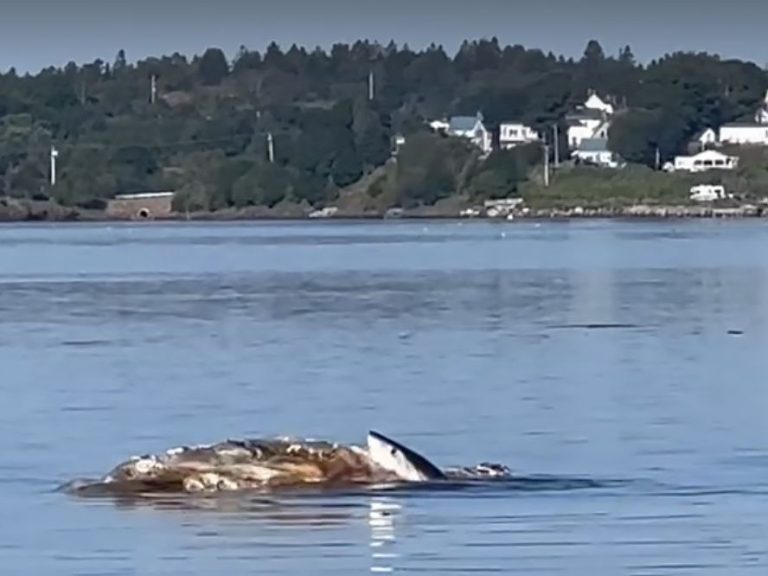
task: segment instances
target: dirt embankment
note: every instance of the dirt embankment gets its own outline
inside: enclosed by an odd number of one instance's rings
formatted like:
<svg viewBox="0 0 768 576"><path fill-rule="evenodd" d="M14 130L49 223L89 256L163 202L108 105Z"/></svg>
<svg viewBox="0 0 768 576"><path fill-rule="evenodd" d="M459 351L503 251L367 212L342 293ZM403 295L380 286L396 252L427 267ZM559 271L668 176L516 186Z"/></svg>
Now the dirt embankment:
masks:
<svg viewBox="0 0 768 576"><path fill-rule="evenodd" d="M14 199L0 198L0 221L12 222L21 221L68 221L81 219L79 209L64 207L54 202L48 201L40 201L21 199Z"/></svg>

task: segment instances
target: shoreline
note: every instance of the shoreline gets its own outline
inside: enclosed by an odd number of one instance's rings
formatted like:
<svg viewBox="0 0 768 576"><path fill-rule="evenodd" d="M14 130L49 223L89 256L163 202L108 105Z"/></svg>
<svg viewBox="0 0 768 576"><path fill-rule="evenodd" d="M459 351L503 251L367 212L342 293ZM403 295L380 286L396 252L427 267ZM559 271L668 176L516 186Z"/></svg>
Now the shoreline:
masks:
<svg viewBox="0 0 768 576"><path fill-rule="evenodd" d="M416 220L483 221L492 222L596 220L616 220L637 221L660 220L727 219L735 220L768 218L768 207L758 206L750 204L733 207L670 205L636 205L623 207L581 208L516 208L497 215L489 215L481 211L468 214L454 207L437 206L381 211L339 210L319 217L305 210L271 210L258 207L238 210L224 210L216 212L172 213L147 218L118 216L99 210L90 210L63 207L54 203L27 201L12 210L0 211L0 223L119 223L248 222L363 221Z"/></svg>
<svg viewBox="0 0 768 576"><path fill-rule="evenodd" d="M518 222L561 222L607 220L631 222L658 221L728 220L733 221L758 220L768 219L768 213L761 215L710 215L704 216L696 214L651 214L643 215L598 213L574 215L553 214L530 216L516 216L512 219L480 216L472 217L464 217L456 215L425 215L405 216L394 218L388 217L347 215L324 218L314 218L290 216L258 217L207 217L203 216L194 218L178 217L169 217L145 219L106 218L72 218L64 219L18 218L14 219L4 218L0 219L0 225L43 224L75 225L80 224L199 224L206 223L210 224L257 223L293 223L392 222L414 221L481 222L503 224L510 224Z"/></svg>

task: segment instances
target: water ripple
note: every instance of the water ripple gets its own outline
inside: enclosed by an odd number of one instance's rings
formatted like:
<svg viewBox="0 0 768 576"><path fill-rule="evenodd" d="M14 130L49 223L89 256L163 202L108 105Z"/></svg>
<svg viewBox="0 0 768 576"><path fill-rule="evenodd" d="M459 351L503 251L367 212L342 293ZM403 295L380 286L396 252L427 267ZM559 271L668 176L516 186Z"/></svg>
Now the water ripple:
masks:
<svg viewBox="0 0 768 576"><path fill-rule="evenodd" d="M768 338L768 230L762 222L588 223L469 222L0 226L0 361L4 369L0 384L0 508L0 555L7 574L191 575L416 573L503 574L763 575L768 565L765 525L768 520L767 389L761 377ZM472 465L485 460L508 463L519 478L507 483L383 488L342 492L219 498L72 499L54 489L67 479L101 474L126 456L233 436L291 434L358 442L371 427L387 431L442 465Z"/></svg>

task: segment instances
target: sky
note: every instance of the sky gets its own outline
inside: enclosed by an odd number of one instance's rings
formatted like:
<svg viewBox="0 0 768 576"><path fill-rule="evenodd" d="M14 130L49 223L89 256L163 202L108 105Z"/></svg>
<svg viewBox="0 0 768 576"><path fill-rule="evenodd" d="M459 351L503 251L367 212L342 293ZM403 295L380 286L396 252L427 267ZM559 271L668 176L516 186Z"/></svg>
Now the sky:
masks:
<svg viewBox="0 0 768 576"><path fill-rule="evenodd" d="M286 50L293 43L311 48L364 39L410 44L411 49L422 48L434 42L453 54L463 39L498 38L501 44L518 44L579 58L590 38L598 40L607 54L615 54L623 46L629 44L638 60L645 62L675 50L705 51L756 62L760 67L768 64L768 48L764 36L768 5L764 0L732 0L716 3L712 0L426 0L27 0L0 0L0 71L15 67L17 71L35 73L46 66L62 66L71 60L81 64L100 58L111 63L119 49L124 49L129 61L178 52L191 56L202 53L207 47L219 47L231 58L241 45L261 51L273 40Z"/></svg>

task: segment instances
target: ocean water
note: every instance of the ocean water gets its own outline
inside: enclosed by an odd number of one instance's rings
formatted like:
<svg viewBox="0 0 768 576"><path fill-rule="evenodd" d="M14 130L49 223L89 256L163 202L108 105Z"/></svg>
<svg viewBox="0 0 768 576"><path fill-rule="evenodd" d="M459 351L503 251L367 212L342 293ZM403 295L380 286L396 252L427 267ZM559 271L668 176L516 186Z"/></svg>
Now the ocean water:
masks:
<svg viewBox="0 0 768 576"><path fill-rule="evenodd" d="M0 561L7 575L189 575L418 573L422 574L763 575L768 569L768 407L768 224L759 221L391 222L7 225L0 227ZM517 482L473 490L432 489L143 501L81 500L55 490L63 481L102 474L128 456L228 438L289 435L358 443L372 427L396 438L443 466L499 461L515 471Z"/></svg>

